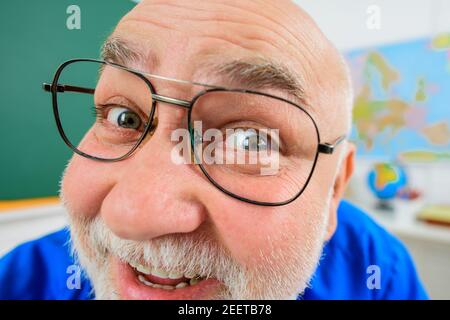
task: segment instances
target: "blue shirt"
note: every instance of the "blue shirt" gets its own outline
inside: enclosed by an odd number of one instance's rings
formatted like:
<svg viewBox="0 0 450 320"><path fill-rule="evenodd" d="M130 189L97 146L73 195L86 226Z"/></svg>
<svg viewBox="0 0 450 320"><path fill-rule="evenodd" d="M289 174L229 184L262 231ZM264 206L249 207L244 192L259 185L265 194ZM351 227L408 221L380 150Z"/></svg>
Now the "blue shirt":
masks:
<svg viewBox="0 0 450 320"><path fill-rule="evenodd" d="M299 299L428 299L421 284L410 256L404 246L395 238L378 225L360 210L344 200L338 209L338 226L334 235L325 246L321 260L309 287ZM76 271L69 247L69 232L65 229L19 246L0 259L0 299L93 299L92 288L88 279L82 276L78 286L73 280Z"/></svg>

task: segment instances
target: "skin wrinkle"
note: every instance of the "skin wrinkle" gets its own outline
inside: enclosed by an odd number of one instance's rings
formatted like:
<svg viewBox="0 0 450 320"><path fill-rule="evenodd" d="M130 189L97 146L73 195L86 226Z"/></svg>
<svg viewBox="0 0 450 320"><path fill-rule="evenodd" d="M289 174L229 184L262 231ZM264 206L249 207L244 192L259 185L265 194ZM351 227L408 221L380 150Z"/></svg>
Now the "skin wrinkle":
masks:
<svg viewBox="0 0 450 320"><path fill-rule="evenodd" d="M262 27L260 28L265 29L263 34L266 35L268 33L275 32L271 30L273 28ZM283 39L279 33L277 33L277 37L276 38L277 40L281 40L285 42L285 44L286 44L290 45L289 41ZM268 20L272 22L274 21L270 19L266 19ZM184 20L186 20L185 16L183 16ZM216 14L213 16L215 17L218 15ZM277 24L273 23L278 26L280 25L278 24ZM253 24L252 22L252 28L253 26L254 22ZM276 43L276 41L272 41L275 43ZM193 20L191 21L195 21L197 20ZM263 17L267 18L266 16ZM248 28L248 23L247 26ZM281 49L283 48L278 48ZM251 12L250 14L252 14Z"/></svg>
<svg viewBox="0 0 450 320"><path fill-rule="evenodd" d="M214 14L214 16L209 18L208 17L204 18L195 18L190 19L184 15L182 16L184 21L207 22L213 22L220 27L229 24L235 24L240 27L244 27L249 28L248 22L246 23L238 21L233 21L232 18L227 16L223 18L218 18L217 14ZM280 33L277 32L271 28L266 27L268 26L261 25L257 23L252 23L251 28L254 29L259 29L264 32L260 33L266 35L271 33L281 40L287 45L292 45L288 41L282 38ZM256 38L246 38L252 40L260 40L265 41L260 37ZM164 8L165 6L160 5ZM210 12L208 11L202 11L205 12Z"/></svg>
<svg viewBox="0 0 450 320"><path fill-rule="evenodd" d="M235 39L238 37L235 35L231 36L227 36L226 38L223 37L219 40L224 41L226 41L240 47L245 47L245 43L250 41L254 43L260 43L264 45L274 46L276 49L281 50L286 50L286 46L282 46L276 45L276 41L269 42L263 38L265 36L267 37L266 33L271 32L268 30L264 30L264 36L259 36L257 37L253 36L248 36L242 39L244 40L238 43ZM147 20L143 21L139 19L134 18L134 19L129 18L127 21L136 21L148 23L154 23L152 22ZM210 37L215 39L215 37L211 37L210 35L205 34L201 36L195 36L198 38L208 38ZM292 47L293 48L294 48L290 43L283 39L287 45ZM283 38L277 37L274 40L276 39L279 40ZM218 28L219 30L222 28Z"/></svg>
<svg viewBox="0 0 450 320"><path fill-rule="evenodd" d="M237 60L218 64L213 62L202 63L203 66L198 69L205 74L211 74L211 72L218 75L225 76L238 83L245 83L246 86L240 88L263 90L267 88L276 88L284 91L288 94L287 98L293 97L304 107L309 107L309 103L305 100L305 92L301 80L297 80L296 75L290 73L290 71L284 66L263 58L258 58L251 62L243 60ZM102 55L104 60L126 65L127 60L134 62L137 60L142 60L143 55L138 51L131 49L127 43L116 37L112 37L105 42L102 51ZM226 85L217 85L221 87Z"/></svg>
<svg viewBox="0 0 450 320"><path fill-rule="evenodd" d="M283 25L281 25L271 18L271 16L265 15L262 14L258 15L251 11L245 10L240 7L228 5L224 3L216 3L217 7L231 8L241 13L244 13L249 16L263 17L274 24L275 26L280 27L284 30L290 33L291 36L297 40L299 40L293 32ZM286 44L290 45L289 41L284 40L281 33L277 32L271 28L260 24L252 20L252 27L257 26L262 28L260 29L265 29L265 32L270 32L275 33L278 39L285 41L285 45ZM151 6L163 6L181 8L185 9L189 9L193 11L208 12L212 12L209 10L202 10L194 7L189 8L182 6L178 6L173 4L163 3L156 3ZM214 15L214 19L209 19L211 20L231 22L230 20L230 16L227 16L222 19L218 19L218 15L216 10L213 15ZM278 6L272 6L272 9L280 11ZM240 23L248 27L248 22L246 23ZM185 17L183 15L183 20L190 20ZM242 4L245 2L238 2L238 4ZM236 21L233 23L238 23Z"/></svg>
<svg viewBox="0 0 450 320"><path fill-rule="evenodd" d="M313 39L312 38L306 39L308 41L303 41L305 40L300 38L300 33L295 33L290 30L292 29L287 28L285 24L280 26L286 31L299 43L305 42L311 44L318 43L317 38ZM320 32L321 33L314 22L312 22L310 18L306 17L305 17L308 22L310 22L309 25L310 28L314 28L316 32ZM298 50L298 48L297 47L295 51L309 50L310 49L306 46L301 46L302 50ZM310 51L309 53L312 54L317 54L317 52ZM279 7L274 6L273 9L279 9ZM279 26L281 25L279 23L274 23ZM289 18L290 16L289 14L285 15ZM269 18L267 16L261 15L267 18ZM269 19L269 20L274 21L274 20ZM324 37L323 33L321 35ZM308 59L305 60L308 61ZM310 69L313 70L313 68ZM271 4L270 2L269 5ZM283 38L282 36L281 39Z"/></svg>
<svg viewBox="0 0 450 320"><path fill-rule="evenodd" d="M247 38L243 39L246 40L241 42L236 42L236 36L227 36L226 38L222 37L220 39L214 36L208 35L197 35L195 36L190 36L191 38L204 39L213 39L228 43L241 48L245 48L249 49L252 47L245 46L247 45L243 42L249 42L247 41L252 39ZM130 18L123 22L126 23L135 22L148 24L152 25L157 26L159 26L153 22L146 20L142 20L134 18L132 19ZM252 42L261 42L262 44L271 46L271 44L259 38L257 38ZM173 31L177 31L179 30L173 29ZM280 48L276 48L280 50L282 49Z"/></svg>
<svg viewBox="0 0 450 320"><path fill-rule="evenodd" d="M246 10L242 8L244 7L232 6L225 3L216 3L216 6L219 7L231 8L236 10L241 11L250 16L263 17L271 22L278 27L289 33L293 38L301 43L303 39L300 38L300 33L292 31L292 28L287 28L286 24L280 24L274 19L269 16L265 15L261 13L257 14L250 10ZM274 4L278 2L264 2L265 5L272 5L271 9L279 12L283 13L285 19L290 19L291 22L297 22L298 18L294 19L291 16L290 11L283 11L281 7ZM303 24L307 20L309 28L314 28L315 32L319 33L325 38L323 34L317 27L317 25L307 15L303 15L302 19ZM179 8L188 9L187 7L174 5L173 3L159 3L153 4L152 2L151 6L171 6ZM314 40L306 43L317 43L322 39L314 39L310 38L309 40ZM204 11L211 12L206 10L196 9L190 8L190 10L199 11ZM234 3L238 5L246 3L244 2L240 1ZM270 28L266 28L268 32L275 32ZM214 16L216 17L219 15L215 12ZM252 21L252 25L255 23ZM284 37L280 37L281 39Z"/></svg>
<svg viewBox="0 0 450 320"><path fill-rule="evenodd" d="M307 285L321 255L323 243L331 237L336 223L335 217L342 190L351 172L346 172L347 165L339 166L339 162L350 158L351 154L343 148L336 155L320 157L311 183L299 199L285 207L265 207L250 205L227 196L212 186L198 170L193 174L190 169L198 166L176 166L167 159L173 144L168 138L171 129L179 127L185 116L185 109L157 108L159 123L154 135L129 160L113 163L98 163L75 155L66 170L61 190L71 218L71 230L76 250L93 283L97 298L136 298L135 293L123 289L127 284L121 284L114 256L125 262L137 262L151 266L161 266L164 270L195 271L222 280L221 290L208 292L207 298L295 298ZM142 52L141 62L153 63L151 53L158 59L158 66L149 64L154 73L177 79L207 79L219 76L198 68L208 57L210 65L220 65L235 72L239 69L249 79L259 72L262 80L258 85L265 86L274 75L262 68L255 71L252 62L264 66L268 59L300 74L304 95L311 99L315 120L319 122L322 139L337 137L346 125L342 118L332 123L328 114L343 114L344 104L341 92L346 90L344 81L334 81L343 77L337 64L342 62L332 49L304 12L295 9L288 1L261 1L247 2L226 0L188 3L193 6L209 9L212 19L201 22L191 19L192 11L182 7L174 15L169 6L151 6L154 2L147 0L135 7L131 14L122 19L112 36L123 39L135 51L138 47ZM158 93L175 97L189 93L181 89L177 90L155 86ZM123 80L119 92L104 92L105 96L128 91L140 98L140 93ZM236 24L214 22L214 12L217 21L232 15L232 21L247 21L248 29ZM246 187L258 188L257 179L252 179ZM296 85L287 85L280 91L290 92ZM275 31L261 34L264 25ZM293 181L297 174L283 177L288 181ZM122 52L122 59L130 58L129 52ZM169 1L183 7L187 2ZM328 104L331 100L338 105L331 109ZM183 9L190 20L183 19ZM274 79L281 85L283 77ZM130 239L119 238L124 235Z"/></svg>
<svg viewBox="0 0 450 320"><path fill-rule="evenodd" d="M328 88L323 84L327 84L330 82L328 80L319 78L316 77L317 72L312 72L317 68L310 61L312 59L306 58L302 60L302 65L305 72L301 73L304 75L305 79L304 83L312 84L315 83L317 88ZM307 46L301 50L296 50L296 54L305 55L302 51L307 51L307 56L322 56L323 54L321 48L323 48L326 43L326 40L323 45L317 46L318 41L321 44L321 40L317 41L317 39L306 36L302 32L302 36L307 38L303 39L296 37L297 43L305 42L310 44L311 49ZM238 46L242 47L242 43L235 43L233 40L232 43ZM317 28L313 23L310 23L314 26L315 32ZM329 54L337 54L337 52L333 52L336 50L331 50L334 51ZM312 88L309 88L308 92L312 91ZM272 43L266 43L264 44L272 45ZM277 41L273 41L273 43L277 44ZM338 61L340 65L343 62ZM310 101L313 98L308 97ZM308 23L311 19L307 19ZM225 41L230 41L226 38ZM278 47L279 51L282 49ZM316 50L312 50L313 47ZM223 41L225 39L220 39ZM321 60L326 60L325 58Z"/></svg>
<svg viewBox="0 0 450 320"><path fill-rule="evenodd" d="M301 105L305 106L309 105L305 97L305 90L300 80L285 67L269 60L263 58L250 62L243 60L239 60L221 64L215 68L210 67L211 70L219 75L226 75L233 80L235 79L237 83L243 83L250 84L249 88L260 91L266 89L278 89L288 94L288 96L293 96L299 101Z"/></svg>
<svg viewBox="0 0 450 320"><path fill-rule="evenodd" d="M130 47L128 43L124 41L117 37L110 37L103 45L101 51L101 55L102 59L106 61L113 62L124 65L129 61L134 62L147 59L141 54L139 50L135 50Z"/></svg>

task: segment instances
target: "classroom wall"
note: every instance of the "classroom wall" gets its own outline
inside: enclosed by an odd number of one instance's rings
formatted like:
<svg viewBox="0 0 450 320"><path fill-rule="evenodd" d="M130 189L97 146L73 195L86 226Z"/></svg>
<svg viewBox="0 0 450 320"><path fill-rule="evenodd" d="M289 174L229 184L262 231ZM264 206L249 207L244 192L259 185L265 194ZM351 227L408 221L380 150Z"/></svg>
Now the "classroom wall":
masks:
<svg viewBox="0 0 450 320"><path fill-rule="evenodd" d="M122 15L135 5L129 0L78 0L74 1L60 0L41 0L37 1L15 0L2 3L0 14L0 35L2 42L0 53L0 93L2 100L0 107L2 118L0 125L0 200L56 195L61 173L71 155L70 150L61 142L54 124L49 95L41 90L41 82L50 81L55 69L60 62L73 57L97 57L100 45ZM433 35L441 31L450 31L450 0L297 0L313 16L328 37L343 51L401 41ZM18 244L57 229L67 223L61 207L44 207L25 211L0 215L0 256ZM449 293L439 269L444 269L448 264L448 245L437 251L434 242L421 242L410 246L428 290L433 298L449 298ZM439 187L443 181L450 181L443 173L445 168L438 168L432 172L418 167L414 172L414 182L420 186L426 181L438 189L427 189L426 200L438 202L449 192ZM355 176L357 195L364 202L371 196L364 182L370 164L359 160ZM65 27L67 6L74 3L78 4L82 11L82 30L69 30ZM370 30L365 27L368 7L373 4L380 5L382 24L380 30ZM404 238L408 245L417 240Z"/></svg>
<svg viewBox="0 0 450 320"><path fill-rule="evenodd" d="M317 22L327 36L342 50L347 50L414 39L433 35L437 33L450 31L450 1L446 0L333 0L296 0ZM366 26L368 16L367 9L373 5L377 5L381 11L381 30L369 30Z"/></svg>
<svg viewBox="0 0 450 320"><path fill-rule="evenodd" d="M135 5L131 0L118 0L114 1L102 0L90 1L86 0L68 1L43 0L37 1L16 0L3 3L0 12L0 36L3 44L0 54L0 94L2 98L0 109L3 120L0 125L0 200L56 195L58 191L58 183L64 168L72 152L64 145L59 137L54 123L49 94L41 90L41 82L50 81L56 67L64 60L75 57L97 57L100 45L120 18L124 14ZM441 31L450 31L450 1L446 0L297 0L317 20L319 25L329 37L343 51L431 35ZM78 4L81 9L82 25L80 30L70 30L66 29L67 7L72 4ZM367 18L367 8L374 4L381 8L381 30L370 30L365 27Z"/></svg>
<svg viewBox="0 0 450 320"><path fill-rule="evenodd" d="M427 37L432 37L441 32L450 32L450 0L341 0L337 1L329 0L296 0L316 21L320 27L329 38L342 52L349 52L356 49L387 45ZM432 203L448 203L448 189L444 187L450 180L450 167L448 163L436 164L430 165L420 164L410 165L408 169L411 186L422 191L423 200ZM364 159L358 158L356 169L350 188L359 192L352 192L352 201L359 203L367 202L367 199L372 199L373 195L367 186L366 179L368 172L372 167L373 159ZM365 26L368 18L367 9L374 4L380 8L381 30L371 30Z"/></svg>
<svg viewBox="0 0 450 320"><path fill-rule="evenodd" d="M135 5L130 0L120 0L116 1L104 0L91 1L87 0L41 0L37 1L15 0L2 2L0 13L0 38L2 43L0 53L0 112L1 116L0 127L0 200L56 195L61 174L71 154L70 150L64 145L58 134L52 112L51 95L42 90L42 83L51 81L57 66L66 60L79 57L98 57L101 44L121 17ZM77 4L81 11L81 29L68 29L66 23L68 17L67 8L73 4Z"/></svg>

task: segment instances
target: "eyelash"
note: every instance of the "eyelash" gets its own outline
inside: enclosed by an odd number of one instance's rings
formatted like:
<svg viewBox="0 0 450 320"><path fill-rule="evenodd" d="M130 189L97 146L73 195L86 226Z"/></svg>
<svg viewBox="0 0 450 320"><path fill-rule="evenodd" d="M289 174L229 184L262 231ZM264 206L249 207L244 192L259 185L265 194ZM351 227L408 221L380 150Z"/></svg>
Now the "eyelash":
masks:
<svg viewBox="0 0 450 320"><path fill-rule="evenodd" d="M142 112L134 110L137 108L118 104L99 104L92 107L93 115L98 119L102 121L107 120L107 110L114 107L125 108L135 113L140 117L142 122L142 126L145 127L147 124L147 117L142 115Z"/></svg>
<svg viewBox="0 0 450 320"><path fill-rule="evenodd" d="M232 125L228 125L222 130L231 129L235 129L237 128L245 130L252 129L256 130L257 131L263 128L265 128L258 125L253 126L253 127L248 124L248 122L244 123L246 124L236 123L232 123ZM278 137L278 141L275 140L271 134L268 134L267 137L272 140L277 144L280 153L284 153L284 144L281 137Z"/></svg>
<svg viewBox="0 0 450 320"><path fill-rule="evenodd" d="M107 121L107 114L109 109L114 107L125 108L131 111L136 113L141 119L142 123L142 129L147 126L147 116L143 116L141 111L136 111L136 107L131 107L126 105L109 103L111 104L98 104L93 106L92 111L94 117L98 120L102 121ZM234 123L226 125L222 130L237 128L245 130L252 129L259 130L260 125L256 124L253 126L247 122L241 123L243 122ZM273 140L278 146L279 152L283 154L285 152L284 148L284 144L280 136L277 142L269 133L268 138ZM122 128L115 127L117 131L119 131L123 134L126 129L120 129Z"/></svg>

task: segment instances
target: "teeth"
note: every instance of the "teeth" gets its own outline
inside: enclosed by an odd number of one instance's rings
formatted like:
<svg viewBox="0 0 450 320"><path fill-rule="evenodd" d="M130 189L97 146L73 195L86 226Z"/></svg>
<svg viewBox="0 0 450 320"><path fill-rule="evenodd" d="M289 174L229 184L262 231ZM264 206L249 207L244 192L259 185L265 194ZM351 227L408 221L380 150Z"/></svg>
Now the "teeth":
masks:
<svg viewBox="0 0 450 320"><path fill-rule="evenodd" d="M185 273L184 275L185 277L190 279L195 277L197 275L193 273Z"/></svg>
<svg viewBox="0 0 450 320"><path fill-rule="evenodd" d="M168 290L172 290L186 287L190 285L194 285L198 283L201 279L198 275L191 273L187 273L183 274L175 272L171 272L169 273L162 269L158 268L152 268L138 264L130 263L131 266L141 273L143 273L138 275L139 281L146 285L154 288L158 288ZM152 275L160 278L179 279L183 277L190 279L188 282L182 282L175 286L154 284L154 283L148 281L142 274L148 275Z"/></svg>
<svg viewBox="0 0 450 320"><path fill-rule="evenodd" d="M146 275L153 275L157 277L162 278L177 279L183 277L183 275L182 274L174 273L168 273L162 269L157 268L153 268L139 264L135 265L135 264L130 263L131 266L137 270L137 271Z"/></svg>
<svg viewBox="0 0 450 320"><path fill-rule="evenodd" d="M138 277L139 281L145 284L145 285L153 287L154 285L154 284L146 280L143 275L139 275Z"/></svg>
<svg viewBox="0 0 450 320"><path fill-rule="evenodd" d="M138 275L138 279L142 282L146 282L146 281L143 275Z"/></svg>
<svg viewBox="0 0 450 320"><path fill-rule="evenodd" d="M183 274L181 273L171 272L170 274L169 272L168 278L171 279L178 279L183 277Z"/></svg>
<svg viewBox="0 0 450 320"><path fill-rule="evenodd" d="M183 288L188 286L188 283L184 282L182 282L178 284L175 286L176 289Z"/></svg>
<svg viewBox="0 0 450 320"><path fill-rule="evenodd" d="M144 276L143 275L139 275L138 278L140 282L148 286L155 288L163 289L168 290L174 290L175 288L174 286L168 285L164 285L154 284L146 280Z"/></svg>
<svg viewBox="0 0 450 320"><path fill-rule="evenodd" d="M142 265L139 265L134 268L138 269L136 270L144 274L148 275L152 273L152 270L148 267L146 267Z"/></svg>
<svg viewBox="0 0 450 320"><path fill-rule="evenodd" d="M151 274L157 277L162 278L168 278L169 276L169 274L163 270L158 268L154 268L151 272Z"/></svg>
<svg viewBox="0 0 450 320"><path fill-rule="evenodd" d="M168 285L164 285L163 284L162 289L169 290L173 290L176 288L174 286Z"/></svg>
<svg viewBox="0 0 450 320"><path fill-rule="evenodd" d="M199 279L197 278L194 278L190 279L190 285L194 285L198 283L199 281Z"/></svg>
<svg viewBox="0 0 450 320"><path fill-rule="evenodd" d="M186 288L189 284L186 282L181 282L175 286L175 289L179 289Z"/></svg>

